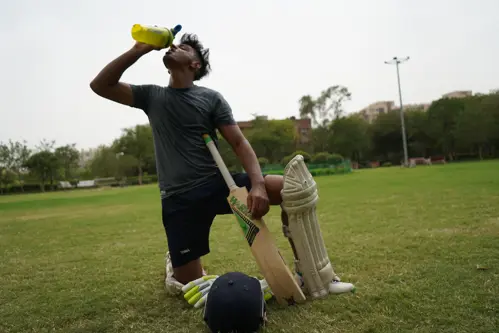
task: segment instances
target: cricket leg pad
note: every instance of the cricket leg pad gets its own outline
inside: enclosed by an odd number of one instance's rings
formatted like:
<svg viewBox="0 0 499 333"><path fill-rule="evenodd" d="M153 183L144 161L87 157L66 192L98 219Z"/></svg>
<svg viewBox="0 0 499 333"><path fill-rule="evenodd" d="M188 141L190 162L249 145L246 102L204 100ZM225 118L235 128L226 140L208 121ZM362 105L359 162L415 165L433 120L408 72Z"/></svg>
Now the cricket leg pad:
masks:
<svg viewBox="0 0 499 333"><path fill-rule="evenodd" d="M284 172L284 185L281 192L282 198L281 206L288 218L288 224L283 226L283 231L292 246L295 258L295 267L296 271L303 281L304 292L312 299L323 297L332 292L349 288L342 284L341 289L336 283L340 283L340 279L335 273L329 259L317 217L316 208L318 197L317 185L304 162L303 156L297 155L286 166Z"/></svg>

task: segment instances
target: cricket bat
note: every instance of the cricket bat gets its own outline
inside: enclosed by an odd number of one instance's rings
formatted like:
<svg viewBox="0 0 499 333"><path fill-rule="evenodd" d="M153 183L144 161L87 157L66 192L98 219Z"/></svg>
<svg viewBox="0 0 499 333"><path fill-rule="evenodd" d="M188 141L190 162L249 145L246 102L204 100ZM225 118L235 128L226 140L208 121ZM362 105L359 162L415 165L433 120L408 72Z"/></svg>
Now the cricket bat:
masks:
<svg viewBox="0 0 499 333"><path fill-rule="evenodd" d="M275 243L275 240L262 219L258 220L252 218L247 206L247 202L248 192L246 187L238 187L225 164L215 144L210 136L206 134L203 137L230 191L227 200L240 226L261 273L264 277L276 299L279 304L284 305L291 305L297 303L302 303L307 299L284 260Z"/></svg>

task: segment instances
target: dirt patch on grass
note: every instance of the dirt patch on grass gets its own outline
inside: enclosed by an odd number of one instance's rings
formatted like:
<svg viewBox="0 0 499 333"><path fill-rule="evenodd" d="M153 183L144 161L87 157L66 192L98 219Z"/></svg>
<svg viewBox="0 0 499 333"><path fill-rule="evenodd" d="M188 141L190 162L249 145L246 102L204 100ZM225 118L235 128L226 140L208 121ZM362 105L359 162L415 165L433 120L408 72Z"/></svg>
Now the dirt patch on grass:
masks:
<svg viewBox="0 0 499 333"><path fill-rule="evenodd" d="M486 220L482 223L478 225L470 226L458 226L451 228L447 228L428 230L428 234L429 233L433 235L437 234L458 235L468 235L472 236L487 235L491 235L495 234L499 235L499 218L492 218Z"/></svg>
<svg viewBox="0 0 499 333"><path fill-rule="evenodd" d="M120 204L122 205L96 206L89 206L74 208L60 208L29 212L18 214L8 214L11 215L0 218L0 221L22 222L27 221L32 221L63 218L66 220L92 216L101 216L101 217L113 215L121 215L128 211L137 208L132 205Z"/></svg>

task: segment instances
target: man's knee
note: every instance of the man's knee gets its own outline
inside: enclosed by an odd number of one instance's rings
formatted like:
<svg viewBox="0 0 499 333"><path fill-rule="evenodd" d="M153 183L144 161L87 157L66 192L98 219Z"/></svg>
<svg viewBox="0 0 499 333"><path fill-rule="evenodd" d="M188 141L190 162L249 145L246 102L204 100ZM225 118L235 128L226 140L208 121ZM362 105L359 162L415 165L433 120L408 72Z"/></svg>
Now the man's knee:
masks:
<svg viewBox="0 0 499 333"><path fill-rule="evenodd" d="M283 188L284 183L283 176L279 175L266 175L265 178L265 184L268 197L271 205L279 205L283 202L282 201L281 191Z"/></svg>

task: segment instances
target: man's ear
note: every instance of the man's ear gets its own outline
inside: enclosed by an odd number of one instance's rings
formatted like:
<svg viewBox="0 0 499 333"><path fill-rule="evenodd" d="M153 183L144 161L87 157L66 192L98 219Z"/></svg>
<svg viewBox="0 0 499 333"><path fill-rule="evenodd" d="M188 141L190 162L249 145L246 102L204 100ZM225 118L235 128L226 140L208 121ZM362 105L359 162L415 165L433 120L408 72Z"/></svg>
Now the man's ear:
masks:
<svg viewBox="0 0 499 333"><path fill-rule="evenodd" d="M199 61L192 61L190 65L191 67L192 68L197 71L199 68L200 70L201 64Z"/></svg>

